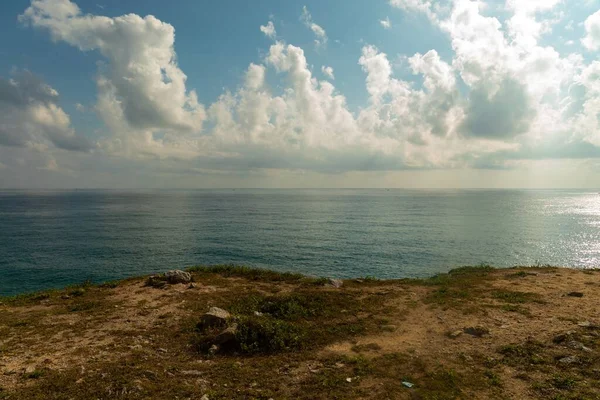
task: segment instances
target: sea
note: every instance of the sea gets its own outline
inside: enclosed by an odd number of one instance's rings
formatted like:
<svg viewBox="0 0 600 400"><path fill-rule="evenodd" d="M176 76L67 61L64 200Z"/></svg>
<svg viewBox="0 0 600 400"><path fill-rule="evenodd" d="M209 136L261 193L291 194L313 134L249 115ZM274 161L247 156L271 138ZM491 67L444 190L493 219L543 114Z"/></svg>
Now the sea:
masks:
<svg viewBox="0 0 600 400"><path fill-rule="evenodd" d="M297 272L313 276L348 278L369 276L383 279L432 276L460 266L486 264L499 267L548 265L590 268L600 267L600 194L596 191L574 190L402 190L398 189L290 190L150 190L0 191L0 295L12 295L90 281L100 282L199 265L232 264Z"/></svg>

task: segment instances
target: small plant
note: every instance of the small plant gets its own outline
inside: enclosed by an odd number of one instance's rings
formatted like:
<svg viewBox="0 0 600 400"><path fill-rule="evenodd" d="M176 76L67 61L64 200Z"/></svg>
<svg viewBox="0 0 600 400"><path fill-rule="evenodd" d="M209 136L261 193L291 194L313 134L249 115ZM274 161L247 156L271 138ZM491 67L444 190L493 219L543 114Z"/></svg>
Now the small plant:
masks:
<svg viewBox="0 0 600 400"><path fill-rule="evenodd" d="M300 348L306 335L305 331L297 326L282 320L266 317L244 317L239 320L236 336L236 341L240 351L247 354L266 353L273 353Z"/></svg>
<svg viewBox="0 0 600 400"><path fill-rule="evenodd" d="M493 386L501 387L502 385L500 378L494 371L490 370L486 370L484 374L486 378L490 379L489 380L489 383Z"/></svg>
<svg viewBox="0 0 600 400"><path fill-rule="evenodd" d="M377 282L381 280L375 276L368 275L362 278L364 282Z"/></svg>
<svg viewBox="0 0 600 400"><path fill-rule="evenodd" d="M69 309L70 312L77 312L88 311L94 309L100 305L100 303L92 301L86 301L84 302L79 302L72 305Z"/></svg>
<svg viewBox="0 0 600 400"><path fill-rule="evenodd" d="M74 297L79 297L83 296L86 292L87 291L83 288L77 288L68 292L68 295Z"/></svg>
<svg viewBox="0 0 600 400"><path fill-rule="evenodd" d="M113 289L119 286L119 281L107 281L109 282L105 282L99 285L99 287Z"/></svg>
<svg viewBox="0 0 600 400"><path fill-rule="evenodd" d="M538 294L534 293L503 290L498 290L492 293L492 295L494 298L505 303L514 304L522 304L530 302L543 303Z"/></svg>
<svg viewBox="0 0 600 400"><path fill-rule="evenodd" d="M26 379L38 379L43 376L43 371L39 370L34 370L34 371L27 373L26 373L22 376Z"/></svg>
<svg viewBox="0 0 600 400"><path fill-rule="evenodd" d="M280 272L264 269L233 265L217 265L213 266L201 266L191 267L186 270L189 272L217 274L226 277L243 277L251 280L270 281L279 281L296 282L310 280L310 279L301 274L286 272Z"/></svg>
<svg viewBox="0 0 600 400"><path fill-rule="evenodd" d="M577 381L571 377L558 375L555 375L551 380L551 384L556 388L562 390L571 390L575 388Z"/></svg>
<svg viewBox="0 0 600 400"><path fill-rule="evenodd" d="M526 341L525 343L521 344L506 345L499 348L498 352L504 356L503 361L505 364L517 366L523 366L541 364L545 364L546 360L543 355L544 347L542 344L534 341Z"/></svg>
<svg viewBox="0 0 600 400"><path fill-rule="evenodd" d="M376 351L381 350L381 346L375 343L367 343L369 344L356 345L351 348L352 351L358 353L372 351Z"/></svg>
<svg viewBox="0 0 600 400"><path fill-rule="evenodd" d="M526 308L519 305L509 304L505 304L501 306L501 310L508 312L512 312L521 314L527 316L531 316L531 312Z"/></svg>

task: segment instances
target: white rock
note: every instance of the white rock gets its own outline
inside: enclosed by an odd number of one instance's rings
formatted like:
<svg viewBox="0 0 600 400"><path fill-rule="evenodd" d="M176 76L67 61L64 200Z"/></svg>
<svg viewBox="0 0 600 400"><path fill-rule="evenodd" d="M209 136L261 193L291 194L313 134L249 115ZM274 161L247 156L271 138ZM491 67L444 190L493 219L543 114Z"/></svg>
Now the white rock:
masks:
<svg viewBox="0 0 600 400"><path fill-rule="evenodd" d="M165 273L165 277L170 284L189 283L191 282L192 278L191 274L187 272L179 270L173 270Z"/></svg>
<svg viewBox="0 0 600 400"><path fill-rule="evenodd" d="M227 325L227 322L230 317L230 313L220 308L216 307L211 307L208 312L203 315L201 321L202 327L206 328L211 327L223 327Z"/></svg>

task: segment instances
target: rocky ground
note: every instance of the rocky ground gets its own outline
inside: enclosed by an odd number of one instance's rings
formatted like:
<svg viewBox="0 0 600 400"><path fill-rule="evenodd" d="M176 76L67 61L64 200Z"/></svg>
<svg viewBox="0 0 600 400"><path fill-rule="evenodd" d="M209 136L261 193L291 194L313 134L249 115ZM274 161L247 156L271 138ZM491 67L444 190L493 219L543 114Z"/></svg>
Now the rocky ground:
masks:
<svg viewBox="0 0 600 400"><path fill-rule="evenodd" d="M525 268L498 270L487 267L462 268L427 280L378 281L368 278L341 282L237 267L210 267L149 278L138 278L96 286L85 284L61 290L0 299L0 399L466 399L600 399L600 286L600 272L550 268Z"/></svg>

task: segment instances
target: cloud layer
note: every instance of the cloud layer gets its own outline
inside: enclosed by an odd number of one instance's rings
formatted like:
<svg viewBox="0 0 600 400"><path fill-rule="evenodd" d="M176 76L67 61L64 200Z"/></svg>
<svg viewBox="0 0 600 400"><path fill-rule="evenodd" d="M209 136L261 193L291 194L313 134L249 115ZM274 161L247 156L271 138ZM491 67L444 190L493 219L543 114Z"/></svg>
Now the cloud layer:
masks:
<svg viewBox="0 0 600 400"><path fill-rule="evenodd" d="M303 49L278 39L273 21L258 28L273 41L263 60L250 64L237 91L223 93L213 104L200 105L195 91L186 86L186 76L177 64L174 27L153 17L130 14L114 18L84 14L71 0L34 0L19 18L22 24L47 32L54 41L65 42L83 51L98 51L105 61L98 70L96 111L107 127L93 144L74 132L67 114L58 106L56 91L26 71L0 82L0 146L27 146L42 142L61 149L89 151L128 160L160 160L163 166L183 170L205 169L218 170L291 169L331 172L461 168L507 168L525 160L573 158L596 158L600 156L600 61L588 61L579 53L561 53L542 40L557 21L552 14L559 1L507 1L503 8L510 15L504 22L490 15L482 1L460 0L433 1L419 0L390 0L391 7L411 15L424 15L430 23L446 35L454 55L444 60L436 50L404 56L404 68L416 78L410 81L397 78L389 56L381 49L367 43L355 58L364 73L368 103L358 111L351 110L343 94L331 82L335 78L333 68L323 65L318 72L327 79L320 80L313 72ZM585 34L580 40L588 53L600 50L600 10L583 21ZM300 20L312 33L318 51L326 51L327 34L304 6ZM270 73L286 82L282 90L275 90L267 80ZM388 18L373 22L387 28L392 26Z"/></svg>

